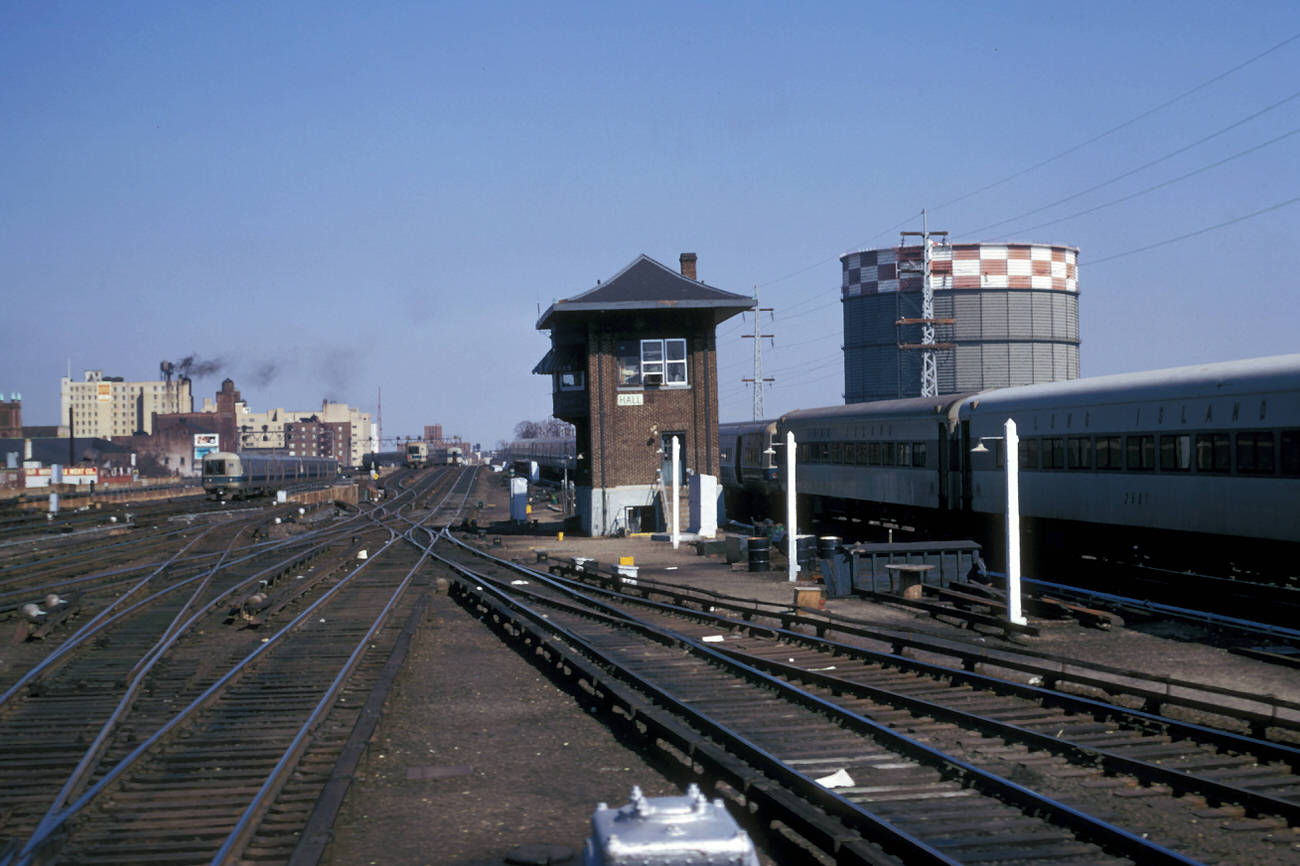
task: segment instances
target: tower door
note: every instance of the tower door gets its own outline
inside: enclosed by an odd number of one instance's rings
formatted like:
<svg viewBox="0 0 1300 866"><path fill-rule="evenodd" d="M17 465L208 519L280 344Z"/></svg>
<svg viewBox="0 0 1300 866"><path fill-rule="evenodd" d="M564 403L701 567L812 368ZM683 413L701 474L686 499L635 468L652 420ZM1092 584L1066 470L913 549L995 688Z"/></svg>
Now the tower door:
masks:
<svg viewBox="0 0 1300 866"><path fill-rule="evenodd" d="M669 431L660 433L662 456L661 477L666 488L673 484L672 469L672 438L677 436L679 443L679 474L678 481L679 485L684 482L687 463L687 439L684 431Z"/></svg>

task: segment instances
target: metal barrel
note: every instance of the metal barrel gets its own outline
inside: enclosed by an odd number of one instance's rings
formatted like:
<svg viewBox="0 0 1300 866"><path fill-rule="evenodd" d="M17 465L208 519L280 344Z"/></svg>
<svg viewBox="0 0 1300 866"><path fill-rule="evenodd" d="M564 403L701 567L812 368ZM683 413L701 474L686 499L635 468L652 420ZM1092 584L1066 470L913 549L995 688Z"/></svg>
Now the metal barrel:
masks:
<svg viewBox="0 0 1300 866"><path fill-rule="evenodd" d="M750 536L748 540L748 570L751 572L770 571L770 549L771 543L769 538L765 536Z"/></svg>
<svg viewBox="0 0 1300 866"><path fill-rule="evenodd" d="M842 542L842 538L837 536L823 536L818 539L817 548L817 552L818 558L823 559L833 558Z"/></svg>

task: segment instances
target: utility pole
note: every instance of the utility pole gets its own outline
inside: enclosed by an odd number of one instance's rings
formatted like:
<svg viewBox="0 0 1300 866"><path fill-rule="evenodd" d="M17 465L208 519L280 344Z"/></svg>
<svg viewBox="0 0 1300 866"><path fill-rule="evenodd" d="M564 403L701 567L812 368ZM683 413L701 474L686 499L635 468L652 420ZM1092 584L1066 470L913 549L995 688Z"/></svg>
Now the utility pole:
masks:
<svg viewBox="0 0 1300 866"><path fill-rule="evenodd" d="M954 324L955 318L936 319L934 313L934 301L931 274L932 235L943 237L943 245L947 245L947 231L929 232L926 210L922 209L923 230L919 232L901 232L900 247L908 236L920 236L922 243L922 264L921 268L922 292L921 314L919 318L900 318L897 325L921 325L921 340L919 344L900 344L899 349L920 350L922 359L920 389L920 397L938 396L936 350L956 348L954 343L937 344L935 337L935 324ZM898 267L900 282L904 273L918 274L914 263L900 261Z"/></svg>
<svg viewBox="0 0 1300 866"><path fill-rule="evenodd" d="M377 427L378 451L383 452L382 409L382 386L379 386L377 400Z"/></svg>
<svg viewBox="0 0 1300 866"><path fill-rule="evenodd" d="M762 308L758 306L758 294L756 286L754 292L755 308L754 333L742 335L742 338L754 339L753 378L743 378L742 381L752 383L754 388L753 403L753 420L762 420L765 415L763 391L763 384L775 381L772 377L764 378L762 372L761 339L767 339L774 340L774 335L761 333L759 314L764 311L772 313L774 308Z"/></svg>

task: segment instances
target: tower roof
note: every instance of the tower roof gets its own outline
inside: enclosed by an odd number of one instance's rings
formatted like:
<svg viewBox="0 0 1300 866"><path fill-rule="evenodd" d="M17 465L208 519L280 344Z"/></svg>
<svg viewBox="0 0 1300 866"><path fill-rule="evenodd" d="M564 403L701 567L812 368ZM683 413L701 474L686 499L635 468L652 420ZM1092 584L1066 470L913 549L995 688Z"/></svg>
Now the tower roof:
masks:
<svg viewBox="0 0 1300 866"><path fill-rule="evenodd" d="M753 308L756 302L752 298L718 289L684 276L643 254L611 278L574 297L554 302L541 316L535 326L539 331L553 328L557 317L573 313L588 315L605 311L670 310L675 309L712 310L715 325L742 311Z"/></svg>

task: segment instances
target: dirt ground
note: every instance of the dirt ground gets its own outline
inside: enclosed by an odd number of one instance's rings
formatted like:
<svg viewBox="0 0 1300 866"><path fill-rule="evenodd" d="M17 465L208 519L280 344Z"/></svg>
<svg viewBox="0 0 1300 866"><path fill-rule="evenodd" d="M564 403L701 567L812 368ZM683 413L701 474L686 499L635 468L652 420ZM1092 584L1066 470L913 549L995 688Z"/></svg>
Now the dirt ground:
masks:
<svg viewBox="0 0 1300 866"><path fill-rule="evenodd" d="M626 802L632 785L640 785L649 797L682 793L640 755L622 746L608 729L446 595L438 595L418 635L365 758L358 769L325 856L326 864L446 864L450 866L497 866L518 845L553 844L569 848L578 864L592 811L602 801L616 807ZM1039 637L1019 640L1028 647L1155 673L1196 678L1228 687L1300 699L1300 680L1291 669L1245 659L1196 642L1197 635L1184 629L1117 628L1107 632L1066 624L1047 624ZM492 552L523 562L536 563L539 548L551 559L583 554L607 563L631 555L646 578L698 586L743 597L790 601L793 593L783 574L755 575L734 569L718 558L697 556L693 548L640 537L618 539L556 538L554 526L543 525L532 535L501 534ZM898 607L848 599L828 601L828 610L888 626L979 641L972 633ZM475 497L485 503L476 518L483 527L505 518L500 476L485 475ZM1002 644L1001 636L988 635L989 645Z"/></svg>

